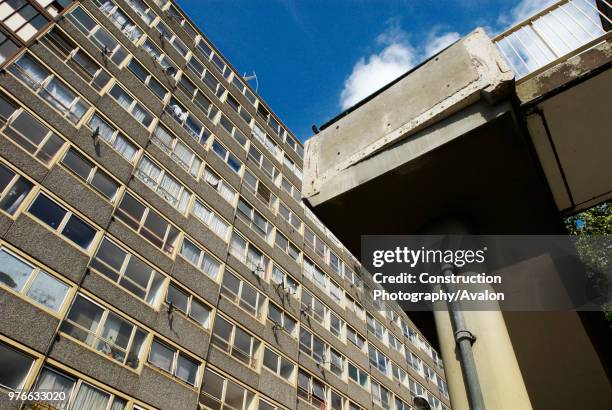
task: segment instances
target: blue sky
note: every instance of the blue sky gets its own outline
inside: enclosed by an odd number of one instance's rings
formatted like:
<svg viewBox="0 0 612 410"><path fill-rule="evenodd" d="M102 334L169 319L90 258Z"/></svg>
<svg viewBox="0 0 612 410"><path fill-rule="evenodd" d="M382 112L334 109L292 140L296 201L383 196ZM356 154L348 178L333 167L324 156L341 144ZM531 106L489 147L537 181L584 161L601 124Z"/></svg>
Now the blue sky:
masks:
<svg viewBox="0 0 612 410"><path fill-rule="evenodd" d="M177 0L183 8L211 40L242 74L256 72L259 80L259 94L296 135L302 141L310 137L312 124L320 125L445 46L479 26L484 26L492 34L530 15L551 1L543 0L292 0Z"/></svg>

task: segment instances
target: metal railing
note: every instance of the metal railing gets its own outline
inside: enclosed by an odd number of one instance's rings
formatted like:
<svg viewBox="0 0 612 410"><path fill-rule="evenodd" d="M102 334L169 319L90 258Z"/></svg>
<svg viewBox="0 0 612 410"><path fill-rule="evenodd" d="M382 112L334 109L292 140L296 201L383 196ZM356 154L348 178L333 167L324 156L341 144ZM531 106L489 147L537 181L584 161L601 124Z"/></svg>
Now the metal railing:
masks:
<svg viewBox="0 0 612 410"><path fill-rule="evenodd" d="M612 21L612 6L609 0L561 0L533 16L509 29L493 39L501 53L510 65L518 79L524 79L534 75L538 72L593 46L611 37Z"/></svg>

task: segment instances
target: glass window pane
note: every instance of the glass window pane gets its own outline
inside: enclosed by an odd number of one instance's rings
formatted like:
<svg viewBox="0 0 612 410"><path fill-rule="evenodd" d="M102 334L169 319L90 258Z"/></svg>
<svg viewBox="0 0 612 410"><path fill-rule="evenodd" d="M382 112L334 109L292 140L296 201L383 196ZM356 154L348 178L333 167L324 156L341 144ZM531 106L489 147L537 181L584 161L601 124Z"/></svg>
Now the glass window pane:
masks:
<svg viewBox="0 0 612 410"><path fill-rule="evenodd" d="M64 300L69 287L65 284L47 273L40 271L34 280L27 293L28 296L51 309L52 310L58 312Z"/></svg>
<svg viewBox="0 0 612 410"><path fill-rule="evenodd" d="M96 230L79 218L74 215L72 215L61 233L81 247L85 249L89 247L93 240L96 234Z"/></svg>
<svg viewBox="0 0 612 410"><path fill-rule="evenodd" d="M41 193L30 207L29 212L43 222L55 229L59 226L66 212L63 208Z"/></svg>
<svg viewBox="0 0 612 410"><path fill-rule="evenodd" d="M3 249L0 249L0 282L12 289L20 291L33 270L33 266L30 265Z"/></svg>
<svg viewBox="0 0 612 410"><path fill-rule="evenodd" d="M197 363L181 354L179 354L177 359L176 376L181 379L192 385L195 385L197 375L198 371L198 365Z"/></svg>
<svg viewBox="0 0 612 410"><path fill-rule="evenodd" d="M166 301L172 304L172 306L186 313L187 313L188 309L189 297L183 292L174 286L170 285L167 292Z"/></svg>
<svg viewBox="0 0 612 410"><path fill-rule="evenodd" d="M161 343L156 340L154 340L152 344L150 353L149 354L149 362L162 369L168 372L172 372L172 367L175 351L167 346Z"/></svg>
<svg viewBox="0 0 612 410"><path fill-rule="evenodd" d="M16 390L21 389L26 378L34 361L32 358L0 342L0 386L1 386L10 390Z"/></svg>

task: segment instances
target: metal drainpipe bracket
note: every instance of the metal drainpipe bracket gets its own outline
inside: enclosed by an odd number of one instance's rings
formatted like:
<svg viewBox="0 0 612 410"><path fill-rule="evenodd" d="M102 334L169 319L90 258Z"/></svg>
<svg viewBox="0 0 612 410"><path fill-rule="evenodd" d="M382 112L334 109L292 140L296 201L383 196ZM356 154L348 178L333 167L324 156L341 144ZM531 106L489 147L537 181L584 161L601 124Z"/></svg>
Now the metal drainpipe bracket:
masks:
<svg viewBox="0 0 612 410"><path fill-rule="evenodd" d="M460 329L455 332L455 339L457 343L460 343L461 341L466 339L470 341L471 345L472 345L476 342L477 338L473 333L468 330L464 329Z"/></svg>

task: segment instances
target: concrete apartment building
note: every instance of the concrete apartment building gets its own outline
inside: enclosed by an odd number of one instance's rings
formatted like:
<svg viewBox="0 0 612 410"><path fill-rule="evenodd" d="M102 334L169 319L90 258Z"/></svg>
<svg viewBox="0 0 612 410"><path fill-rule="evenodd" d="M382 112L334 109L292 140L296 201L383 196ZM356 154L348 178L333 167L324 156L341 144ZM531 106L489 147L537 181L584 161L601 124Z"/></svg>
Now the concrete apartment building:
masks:
<svg viewBox="0 0 612 410"><path fill-rule="evenodd" d="M395 304L373 309L368 296L368 275L362 272L358 261L301 201L303 147L229 63L173 2L162 0L11 0L0 2L0 404L0 408L69 409L232 409L409 410L415 396L425 397L435 410L451 409L441 358L410 320ZM32 393L27 401L11 397L15 392Z"/></svg>

